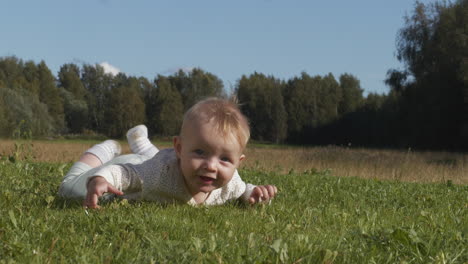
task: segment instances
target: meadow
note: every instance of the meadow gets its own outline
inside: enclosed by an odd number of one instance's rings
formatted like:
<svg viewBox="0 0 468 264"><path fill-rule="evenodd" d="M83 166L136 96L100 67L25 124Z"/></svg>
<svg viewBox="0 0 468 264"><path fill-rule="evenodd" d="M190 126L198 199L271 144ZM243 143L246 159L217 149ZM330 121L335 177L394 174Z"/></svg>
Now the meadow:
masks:
<svg viewBox="0 0 468 264"><path fill-rule="evenodd" d="M55 195L63 175L80 154L96 141L16 141L1 140L0 146L0 263L420 263L467 263L468 207L468 166L466 154L443 152L419 152L411 150L375 150L329 146L304 148L256 144L249 146L246 153L247 158L239 172L244 180L254 184L270 183L278 186L280 193L270 205L247 206L235 203L217 207L163 206L152 203L117 200L105 204L101 210L85 210L78 201L65 200ZM169 142L155 142L158 146L169 147ZM124 152L128 152L128 146L124 145Z"/></svg>

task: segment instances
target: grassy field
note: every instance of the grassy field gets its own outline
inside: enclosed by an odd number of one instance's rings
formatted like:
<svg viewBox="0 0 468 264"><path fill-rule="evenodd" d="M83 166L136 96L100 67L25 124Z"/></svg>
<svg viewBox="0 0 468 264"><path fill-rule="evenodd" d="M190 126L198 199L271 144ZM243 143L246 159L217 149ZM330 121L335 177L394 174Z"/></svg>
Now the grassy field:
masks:
<svg viewBox="0 0 468 264"><path fill-rule="evenodd" d="M239 171L244 180L255 184L268 183L277 185L280 190L278 197L268 206L245 206L237 204L206 208L194 208L187 206L165 206L144 202L130 203L124 200L117 200L107 204L100 210L84 210L78 202L60 199L56 194L61 178L76 158L94 142L26 142L15 150L14 142L0 140L0 263L251 263L468 263L468 190L464 155L451 153L425 153L336 148L282 148L259 146L248 148L247 155L250 161Z"/></svg>
<svg viewBox="0 0 468 264"><path fill-rule="evenodd" d="M348 148L331 146L325 147L299 147L257 144L251 144L246 151L246 158L242 166L246 168L266 172L272 172L284 174L307 172L313 170L323 171L328 169L333 176L388 180L395 180L408 182L445 183L449 181L456 184L468 184L468 155L464 153L438 152L420 152L409 149L405 150L379 150L355 148ZM36 161L51 163L70 163L76 161L83 152L99 141L80 140L57 140L25 142L20 144L21 151L15 151L15 141L9 140L0 140L0 155L9 156L19 152L20 156L25 155ZM160 148L172 147L170 142L153 142ZM128 153L129 149L127 143L122 141L123 153Z"/></svg>

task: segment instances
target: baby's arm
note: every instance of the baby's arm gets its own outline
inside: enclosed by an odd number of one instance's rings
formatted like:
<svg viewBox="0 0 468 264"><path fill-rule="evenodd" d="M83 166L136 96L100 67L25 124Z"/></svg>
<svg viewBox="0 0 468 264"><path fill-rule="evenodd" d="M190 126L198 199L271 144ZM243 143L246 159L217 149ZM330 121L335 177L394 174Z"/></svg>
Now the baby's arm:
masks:
<svg viewBox="0 0 468 264"><path fill-rule="evenodd" d="M118 195L123 195L124 193L116 188L111 184L102 176L95 176L89 179L87 186L87 192L85 200L83 202L83 206L95 209L99 208L98 201L99 197L103 196L106 193L112 193Z"/></svg>
<svg viewBox="0 0 468 264"><path fill-rule="evenodd" d="M118 195L124 195L123 191L128 191L133 192L141 190L141 181L138 175L131 169L124 165L110 165L104 167L96 172L95 176L90 178L87 184L87 194L85 199L83 205L90 208L99 208L98 203L98 199L106 193L112 193Z"/></svg>
<svg viewBox="0 0 468 264"><path fill-rule="evenodd" d="M239 186L245 186L243 193L240 198L243 201L250 204L261 203L266 203L275 197L278 191L276 186L272 185L258 185L258 186L243 182L236 170L232 180L231 179L232 184Z"/></svg>

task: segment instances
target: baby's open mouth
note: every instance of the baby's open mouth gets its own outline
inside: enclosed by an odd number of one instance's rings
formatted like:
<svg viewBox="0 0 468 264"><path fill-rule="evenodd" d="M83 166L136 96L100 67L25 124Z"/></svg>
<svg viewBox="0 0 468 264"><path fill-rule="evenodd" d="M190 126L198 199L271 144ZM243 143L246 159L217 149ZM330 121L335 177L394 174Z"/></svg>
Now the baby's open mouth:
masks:
<svg viewBox="0 0 468 264"><path fill-rule="evenodd" d="M202 181L206 183L210 183L214 181L214 179L209 177L204 176L200 176L200 178Z"/></svg>

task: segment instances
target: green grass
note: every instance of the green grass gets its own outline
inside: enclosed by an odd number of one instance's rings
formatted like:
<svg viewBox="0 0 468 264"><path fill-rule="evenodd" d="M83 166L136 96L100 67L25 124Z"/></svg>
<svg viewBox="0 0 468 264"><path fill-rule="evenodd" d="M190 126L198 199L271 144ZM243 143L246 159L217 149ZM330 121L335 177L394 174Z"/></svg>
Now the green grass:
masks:
<svg viewBox="0 0 468 264"><path fill-rule="evenodd" d="M62 176L71 164L32 163L0 161L0 263L238 263L468 263L467 223L468 187L450 184L420 184L334 177L327 171L315 171L286 175L250 170L240 171L244 180L255 184L268 183L277 185L280 191L277 198L268 206L247 206L232 204L217 207L163 206L146 202L129 203L121 200L105 204L101 210L85 210L77 202L60 199L56 194Z"/></svg>

